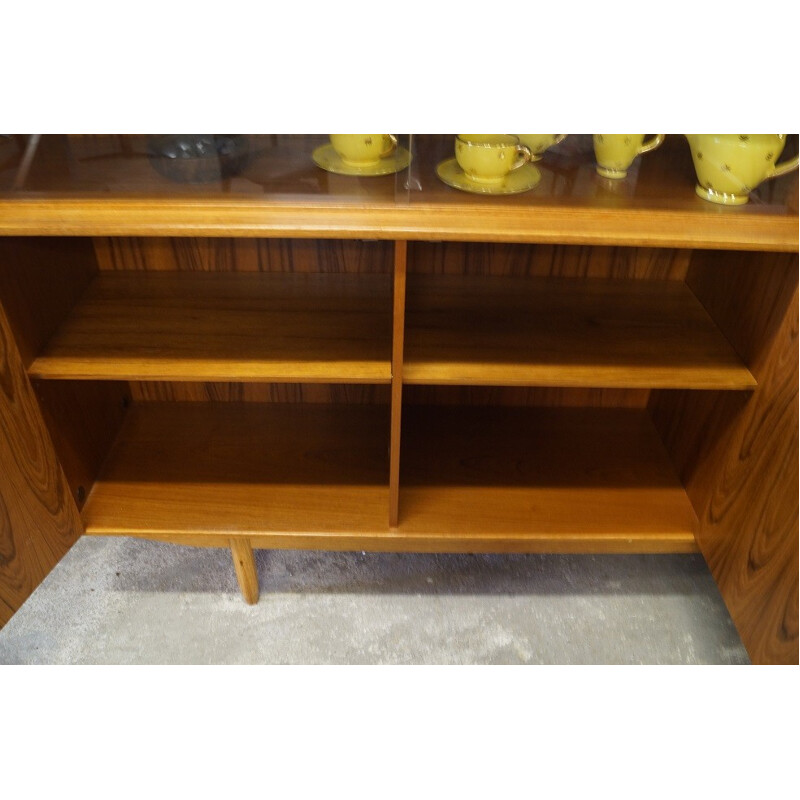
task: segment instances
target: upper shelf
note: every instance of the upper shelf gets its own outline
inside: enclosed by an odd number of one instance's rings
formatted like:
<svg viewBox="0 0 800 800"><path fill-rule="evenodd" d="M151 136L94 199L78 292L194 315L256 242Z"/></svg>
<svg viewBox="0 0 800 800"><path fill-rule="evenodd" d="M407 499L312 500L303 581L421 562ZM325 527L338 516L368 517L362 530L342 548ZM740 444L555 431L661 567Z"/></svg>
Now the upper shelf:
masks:
<svg viewBox="0 0 800 800"><path fill-rule="evenodd" d="M353 177L329 173L316 166L310 154L328 139L323 135L258 135L242 137L247 155L223 176L218 159L208 164L191 162L193 171L173 172L175 163L148 154L153 141L147 136L42 136L34 149L28 137L0 137L0 235L201 235L435 239L796 251L798 247L798 173L761 184L745 207L717 207L694 194L695 175L686 138L670 134L661 148L636 160L624 181L612 181L596 175L590 135L572 135L549 151L537 165L543 176L538 186L525 194L499 197L468 194L446 186L436 176L436 165L453 155L453 135L416 135L399 137L412 153L411 167L391 176ZM785 155L797 150L796 137L790 137Z"/></svg>
<svg viewBox="0 0 800 800"><path fill-rule="evenodd" d="M29 368L30 376L43 379L75 379L310 382L339 383L389 383L391 379L391 315L390 276L378 275L263 273L142 273L134 271L96 276L75 308Z"/></svg>
<svg viewBox="0 0 800 800"><path fill-rule="evenodd" d="M502 385L570 387L627 388L754 389L756 380L688 287L681 281L530 279L413 275L409 282L403 380L410 384Z"/></svg>

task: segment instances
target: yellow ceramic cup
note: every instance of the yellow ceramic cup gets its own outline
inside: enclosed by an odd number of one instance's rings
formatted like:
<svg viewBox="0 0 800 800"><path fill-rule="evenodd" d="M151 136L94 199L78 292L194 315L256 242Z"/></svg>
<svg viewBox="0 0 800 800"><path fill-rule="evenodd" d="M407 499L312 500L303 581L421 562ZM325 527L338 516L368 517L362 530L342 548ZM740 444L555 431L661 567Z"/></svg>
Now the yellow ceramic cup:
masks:
<svg viewBox="0 0 800 800"><path fill-rule="evenodd" d="M636 156L654 150L662 144L665 135L660 134L645 142L643 134L594 134L593 139L596 161L596 167L598 174L604 177L614 179L622 179L626 177L629 168Z"/></svg>
<svg viewBox="0 0 800 800"><path fill-rule="evenodd" d="M697 178L696 193L702 198L716 203L730 205L741 205L748 202L750 192L765 180L779 176L798 168L798 155L780 165L776 164L785 146L786 135L770 134L699 134L686 136L690 145Z"/></svg>
<svg viewBox="0 0 800 800"><path fill-rule="evenodd" d="M391 154L397 148L397 140L395 136L390 134L331 134L330 139L332 146L345 164L362 167L366 167L377 164L381 159Z"/></svg>
<svg viewBox="0 0 800 800"><path fill-rule="evenodd" d="M531 160L532 155L530 149L521 143L517 136L505 134L461 134L456 137L455 144L456 161L469 179L482 184L500 184L512 170L518 169Z"/></svg>
<svg viewBox="0 0 800 800"><path fill-rule="evenodd" d="M547 149L561 142L566 138L567 134L553 135L518 134L520 141L531 150L532 155L531 160L536 161L540 160Z"/></svg>

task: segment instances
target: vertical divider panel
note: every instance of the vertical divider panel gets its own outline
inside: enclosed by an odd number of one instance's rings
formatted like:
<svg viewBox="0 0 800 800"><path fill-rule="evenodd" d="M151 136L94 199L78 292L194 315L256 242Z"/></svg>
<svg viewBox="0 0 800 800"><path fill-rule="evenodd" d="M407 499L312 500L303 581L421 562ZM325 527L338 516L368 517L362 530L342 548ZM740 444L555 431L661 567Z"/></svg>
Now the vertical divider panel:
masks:
<svg viewBox="0 0 800 800"><path fill-rule="evenodd" d="M399 490L401 425L405 307L408 242L403 240L395 242L394 254L392 361L390 454L390 491L389 528L397 528L399 515Z"/></svg>

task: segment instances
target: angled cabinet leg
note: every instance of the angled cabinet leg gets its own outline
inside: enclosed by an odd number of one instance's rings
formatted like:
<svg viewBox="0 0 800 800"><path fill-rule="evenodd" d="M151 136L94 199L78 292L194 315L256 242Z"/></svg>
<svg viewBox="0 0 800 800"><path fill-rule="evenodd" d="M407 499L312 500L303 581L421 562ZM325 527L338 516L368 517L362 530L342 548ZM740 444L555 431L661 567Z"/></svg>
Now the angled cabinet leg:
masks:
<svg viewBox="0 0 800 800"><path fill-rule="evenodd" d="M249 539L243 538L230 538L230 545L233 561L240 589L244 599L249 604L254 604L258 602L259 596L259 586L253 550Z"/></svg>

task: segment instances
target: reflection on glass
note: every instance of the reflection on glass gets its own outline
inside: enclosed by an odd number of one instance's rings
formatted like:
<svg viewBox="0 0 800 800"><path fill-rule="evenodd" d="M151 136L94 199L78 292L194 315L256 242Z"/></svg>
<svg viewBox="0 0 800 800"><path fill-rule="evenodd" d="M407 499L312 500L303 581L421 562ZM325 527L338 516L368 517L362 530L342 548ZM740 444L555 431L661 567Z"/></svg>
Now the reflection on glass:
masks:
<svg viewBox="0 0 800 800"><path fill-rule="evenodd" d="M399 159L386 174L348 174L320 168L313 154L332 144L329 134L195 134L151 135L0 135L0 199L46 198L111 198L212 200L239 199L311 206L326 202L349 205L449 205L453 207L483 205L527 207L666 209L715 214L720 210L695 195L696 174L687 137L670 133L657 151L635 159L625 178L615 187L603 182L596 172L592 134L572 134L548 147L536 167L542 175L538 184L510 197L454 190L437 176L437 166L455 157L455 134L397 134L397 146L385 160ZM754 191L743 213L778 214L797 213L797 172L765 182ZM797 154L797 135L788 137L783 159ZM384 135L375 135L382 147Z"/></svg>
<svg viewBox="0 0 800 800"><path fill-rule="evenodd" d="M245 165L249 156L249 139L243 135L200 135L178 134L150 136L147 141L147 150L151 165L162 175L168 179L184 183L216 181L227 179L239 174Z"/></svg>

